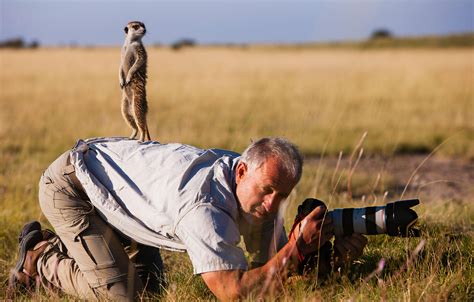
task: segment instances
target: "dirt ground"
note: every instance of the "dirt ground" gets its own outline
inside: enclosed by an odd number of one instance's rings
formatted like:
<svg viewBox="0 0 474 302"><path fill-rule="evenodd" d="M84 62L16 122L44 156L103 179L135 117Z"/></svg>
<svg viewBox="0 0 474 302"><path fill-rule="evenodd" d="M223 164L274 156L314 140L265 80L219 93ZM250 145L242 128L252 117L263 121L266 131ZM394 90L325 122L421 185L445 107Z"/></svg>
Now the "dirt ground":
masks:
<svg viewBox="0 0 474 302"><path fill-rule="evenodd" d="M398 155L387 158L378 156L370 157L362 157L355 168L355 173L360 173L368 175L373 174L375 179L378 173L388 176L390 180L388 189L389 193L388 199L399 198L404 190L407 183L409 183L406 191L403 195L404 199L409 198L418 197L422 202L437 201L455 201L474 202L474 161L470 161L465 159L441 158L434 156L427 158L429 155ZM311 158L307 160L313 164L322 164L328 169L335 169L339 158L330 157L328 158ZM339 170L349 168L349 158L342 158L339 165ZM356 159L353 159L353 166Z"/></svg>

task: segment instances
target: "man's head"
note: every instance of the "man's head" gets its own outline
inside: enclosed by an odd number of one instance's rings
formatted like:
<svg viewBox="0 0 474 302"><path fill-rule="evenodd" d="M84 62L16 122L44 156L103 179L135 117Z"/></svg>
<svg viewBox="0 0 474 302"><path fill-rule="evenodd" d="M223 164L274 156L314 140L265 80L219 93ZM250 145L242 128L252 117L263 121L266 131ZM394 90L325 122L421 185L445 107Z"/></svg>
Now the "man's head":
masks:
<svg viewBox="0 0 474 302"><path fill-rule="evenodd" d="M301 155L296 146L287 140L282 138L263 138L254 142L244 151L236 168L236 194L242 210L245 217L256 223L260 222L269 217L275 216L282 201L284 201L301 178L303 161Z"/></svg>

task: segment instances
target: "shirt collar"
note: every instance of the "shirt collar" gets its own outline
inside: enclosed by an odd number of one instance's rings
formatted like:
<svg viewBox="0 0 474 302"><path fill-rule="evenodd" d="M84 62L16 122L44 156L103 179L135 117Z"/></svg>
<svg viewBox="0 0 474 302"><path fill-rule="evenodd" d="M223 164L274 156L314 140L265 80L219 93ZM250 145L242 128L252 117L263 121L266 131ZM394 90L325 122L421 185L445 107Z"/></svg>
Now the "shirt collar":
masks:
<svg viewBox="0 0 474 302"><path fill-rule="evenodd" d="M238 164L240 161L240 156L232 159L231 176L231 188L232 192L234 195L237 202L238 202L237 196L236 193L236 185L237 187L236 180L236 171Z"/></svg>

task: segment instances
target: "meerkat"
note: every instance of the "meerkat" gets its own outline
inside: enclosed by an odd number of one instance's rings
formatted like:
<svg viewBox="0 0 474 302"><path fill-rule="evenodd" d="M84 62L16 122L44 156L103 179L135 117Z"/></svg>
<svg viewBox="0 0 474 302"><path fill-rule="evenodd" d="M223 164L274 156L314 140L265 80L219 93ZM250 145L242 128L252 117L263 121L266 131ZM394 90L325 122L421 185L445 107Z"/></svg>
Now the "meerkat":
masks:
<svg viewBox="0 0 474 302"><path fill-rule="evenodd" d="M126 123L134 130L129 138L135 139L139 130L141 142L147 139L151 141L146 120L146 116L148 109L146 94L147 68L147 54L142 42L142 38L146 32L145 25L141 22L137 21L133 21L128 23L124 30L126 36L124 44L121 51L121 61L119 73L119 82L122 93L121 111Z"/></svg>

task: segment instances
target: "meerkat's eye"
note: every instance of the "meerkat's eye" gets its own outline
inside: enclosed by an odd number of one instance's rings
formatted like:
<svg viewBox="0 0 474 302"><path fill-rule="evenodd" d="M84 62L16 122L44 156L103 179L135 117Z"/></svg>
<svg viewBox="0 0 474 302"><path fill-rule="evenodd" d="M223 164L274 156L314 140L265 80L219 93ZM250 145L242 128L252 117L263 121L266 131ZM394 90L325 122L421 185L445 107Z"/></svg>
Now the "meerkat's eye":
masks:
<svg viewBox="0 0 474 302"><path fill-rule="evenodd" d="M137 30L141 27L138 25L134 25L132 26L134 30Z"/></svg>

